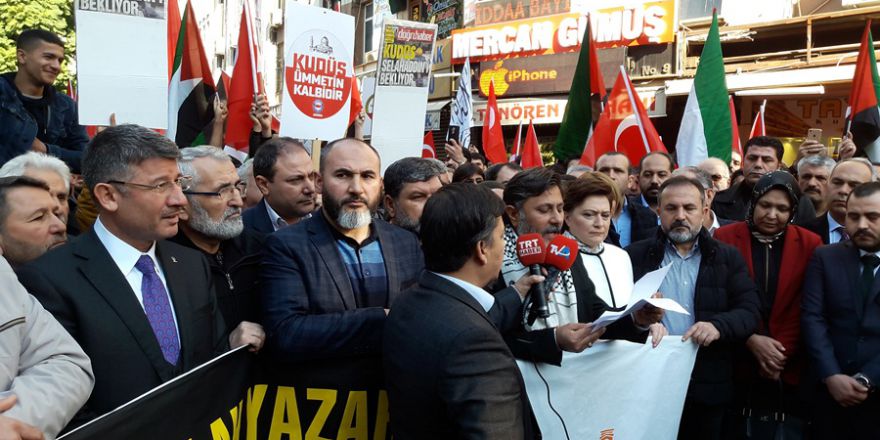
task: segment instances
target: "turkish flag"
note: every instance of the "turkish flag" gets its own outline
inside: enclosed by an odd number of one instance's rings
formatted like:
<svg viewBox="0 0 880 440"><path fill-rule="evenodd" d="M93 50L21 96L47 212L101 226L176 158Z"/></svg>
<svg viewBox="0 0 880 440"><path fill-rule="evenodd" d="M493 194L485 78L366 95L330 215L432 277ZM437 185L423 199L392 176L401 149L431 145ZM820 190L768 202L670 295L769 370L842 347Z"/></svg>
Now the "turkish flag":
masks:
<svg viewBox="0 0 880 440"><path fill-rule="evenodd" d="M351 92L350 94L351 98L349 126L354 123L357 117L360 113L363 108L363 105L359 89L358 82L357 78L352 78L351 85Z"/></svg>
<svg viewBox="0 0 880 440"><path fill-rule="evenodd" d="M580 162L594 167L596 159L605 153L613 151L624 153L634 166L638 164L643 156L650 152L660 151L668 152L648 116L644 106L622 67L611 93L608 96L608 103L587 143L582 156Z"/></svg>
<svg viewBox="0 0 880 440"><path fill-rule="evenodd" d="M249 2L245 1L241 16L237 54L228 91L228 115L226 127L225 143L239 150L247 151L253 124L250 115L250 109L256 94L263 94L261 75L259 71L256 44L252 37L253 31L250 13Z"/></svg>
<svg viewBox="0 0 880 440"><path fill-rule="evenodd" d="M425 134L423 142L421 158L436 158L436 150L433 138L433 135L430 131Z"/></svg>
<svg viewBox="0 0 880 440"><path fill-rule="evenodd" d="M502 163L507 161L507 157L501 124L501 117L497 105L494 82L491 82L490 85L485 117L482 130L482 142L484 152L488 160L492 163ZM462 144L463 150L469 147Z"/></svg>
<svg viewBox="0 0 880 440"><path fill-rule="evenodd" d="M735 107L733 101L733 96L729 96L729 107L731 116L732 138L732 151L738 153L742 158L742 147L741 140L739 135L738 122L736 116Z"/></svg>
<svg viewBox="0 0 880 440"><path fill-rule="evenodd" d="M527 135L523 149L521 163L522 168L525 169L535 168L544 166L540 150L540 146L531 119L528 128Z"/></svg>
<svg viewBox="0 0 880 440"><path fill-rule="evenodd" d="M758 112L755 117L752 128L750 133L749 138L750 139L757 136L766 136L766 130L764 120L766 104L766 100L765 99L760 107ZM739 154L742 154L741 150Z"/></svg>

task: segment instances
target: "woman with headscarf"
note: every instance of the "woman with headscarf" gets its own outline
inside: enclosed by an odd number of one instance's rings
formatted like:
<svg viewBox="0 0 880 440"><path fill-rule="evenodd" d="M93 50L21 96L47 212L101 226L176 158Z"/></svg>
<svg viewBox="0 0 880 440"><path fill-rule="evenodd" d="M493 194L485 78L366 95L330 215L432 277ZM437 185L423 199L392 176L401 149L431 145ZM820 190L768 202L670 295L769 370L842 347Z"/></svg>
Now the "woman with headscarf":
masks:
<svg viewBox="0 0 880 440"><path fill-rule="evenodd" d="M797 387L803 362L800 352L800 321L801 289L808 262L815 248L822 245L821 237L792 223L801 194L795 178L785 171L774 171L763 176L754 186L746 220L716 229L714 238L737 248L746 262L750 274L758 288L761 314L758 331L748 338L745 346L747 350L739 360L737 394L741 409L748 409L753 415L766 413L772 416L782 413L803 417L803 408L799 408Z"/></svg>

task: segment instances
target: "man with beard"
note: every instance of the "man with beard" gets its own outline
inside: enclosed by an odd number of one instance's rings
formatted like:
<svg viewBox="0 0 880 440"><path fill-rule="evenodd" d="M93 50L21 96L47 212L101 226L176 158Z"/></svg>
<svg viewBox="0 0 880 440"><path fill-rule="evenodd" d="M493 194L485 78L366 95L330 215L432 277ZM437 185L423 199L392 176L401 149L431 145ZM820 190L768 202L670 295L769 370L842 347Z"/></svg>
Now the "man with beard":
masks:
<svg viewBox="0 0 880 440"><path fill-rule="evenodd" d="M17 267L41 256L50 249L66 242L65 225L54 213L57 209L57 202L50 194L48 185L31 177L14 176L0 178L0 246L6 259L12 267Z"/></svg>
<svg viewBox="0 0 880 440"><path fill-rule="evenodd" d="M643 342L648 334L648 327L659 320L662 310L647 307L598 331L593 331L591 323L606 311L605 303L599 298L579 256L571 269L559 273L547 280L549 318L539 318L531 325L522 322L504 335L513 353L517 358L560 365L562 358L562 351L581 352L590 346L604 334L605 339L626 339ZM510 180L504 190L505 211L509 221L504 233L505 245L501 276L490 291L496 291L512 285L530 270L519 261L516 251L516 242L519 235L531 233L541 233L546 244L561 233L564 219L562 194L559 175L546 168L535 168L519 173ZM652 332L660 332L661 328L651 328Z"/></svg>
<svg viewBox="0 0 880 440"><path fill-rule="evenodd" d="M803 287L802 323L803 337L818 390L814 415L814 438L875 439L880 431L880 396L875 392L880 379L880 290L876 275L880 260L880 183L872 182L857 186L849 196L846 208L845 228L853 240L817 248L810 261Z"/></svg>
<svg viewBox="0 0 880 440"><path fill-rule="evenodd" d="M384 187L385 191L384 204L386 214L390 223L408 230L418 233L419 229L419 221L425 204L430 197L443 186L439 176L447 173L445 165L436 159L414 158L406 158L396 161L387 168L384 175Z"/></svg>
<svg viewBox="0 0 880 440"><path fill-rule="evenodd" d="M662 320L671 335L683 335L682 340L691 340L700 345L685 403L678 439L722 439L722 424L726 407L733 398L733 352L753 333L758 324L759 303L756 286L749 276L745 262L736 249L713 239L702 225L709 208L702 183L684 176L676 176L664 182L659 191L659 210L662 232L657 238L640 241L627 248L633 267L633 278L637 280L662 266L672 265L660 288L661 295L679 302L690 314L666 313Z"/></svg>
<svg viewBox="0 0 880 440"><path fill-rule="evenodd" d="M638 181L641 197L633 201L643 205L656 212L658 200L659 189L663 182L670 178L675 167L674 161L668 153L662 152L653 152L644 156L640 162L638 172Z"/></svg>
<svg viewBox="0 0 880 440"><path fill-rule="evenodd" d="M877 180L877 174L871 162L864 158L853 158L838 162L832 169L826 192L824 206L828 209L826 213L803 223L803 227L815 233L821 237L824 244L832 244L848 240L850 237L844 225L847 209L847 200L853 190L861 184Z"/></svg>
<svg viewBox="0 0 880 440"><path fill-rule="evenodd" d="M744 155L742 165L744 180L717 194L711 206L712 210L721 218L736 221L744 221L747 214L752 190L756 182L766 173L777 170L783 167L782 159L784 152L784 147L778 139L765 136L757 136L748 140L744 147ZM816 217L815 209L809 198L802 195L799 201L794 223L801 224Z"/></svg>
<svg viewBox="0 0 880 440"><path fill-rule="evenodd" d="M184 192L189 203L186 209L188 219L180 223L179 232L172 240L182 245L202 251L207 259L212 273L218 304L229 332L241 323L262 340L265 335L259 323L259 265L261 257L262 237L257 233L244 230L241 215L243 202L241 191L244 185L229 157L221 150L212 146L183 148L178 165L182 174L193 177L192 187ZM256 345L252 349L257 352L261 345Z"/></svg>
<svg viewBox="0 0 880 440"><path fill-rule="evenodd" d="M322 148L318 184L323 200L323 207L309 218L269 236L266 242L262 270L262 291L263 321L267 329L269 347L278 359L295 362L381 353L382 330L389 309L400 292L417 282L424 265L418 239L414 234L372 217L379 205L382 186L380 159L377 151L359 139L343 138L329 143Z"/></svg>
<svg viewBox="0 0 880 440"><path fill-rule="evenodd" d="M65 328L77 341L92 361L96 385L88 401L71 424L76 425L110 411L151 389L190 370L232 347L261 342L241 326L227 335L212 287L210 270L202 253L165 240L177 234L179 218L187 201L181 190L189 188L190 177L181 175L177 165L179 150L174 143L152 130L134 125L120 125L103 130L92 140L83 160L84 177L99 212L93 228L64 246L57 247L18 270L19 280Z"/></svg>
<svg viewBox="0 0 880 440"><path fill-rule="evenodd" d="M281 137L272 139L261 145L253 160L253 172L256 185L264 197L257 205L243 212L244 227L262 234L270 234L285 226L294 224L311 214L316 209L315 172L310 154L302 143L289 137Z"/></svg>
<svg viewBox="0 0 880 440"><path fill-rule="evenodd" d="M613 227L609 232L606 242L613 244L622 248L628 246L630 243L655 236L658 222L656 212L640 203L630 202L629 197L623 197L623 206L617 217L613 219ZM631 169L629 159L623 153L615 152L608 152L599 157L596 162L596 171L607 175L616 183L621 194L627 194Z"/></svg>
<svg viewBox="0 0 880 440"><path fill-rule="evenodd" d="M818 155L814 155L803 158L797 163L797 176L799 187L803 194L807 195L813 204L818 216L823 216L828 210L826 203L826 195L828 191L828 185L831 173L836 164L834 160L826 156Z"/></svg>
<svg viewBox="0 0 880 440"><path fill-rule="evenodd" d="M673 176L677 176L682 175L700 182L704 189L706 195L707 205L711 206L713 200L716 193L712 178L709 173L697 166L688 166L680 168L673 172ZM714 232L719 228L728 224L735 223L732 221L720 218L710 209L703 221L703 227L709 232L710 236L714 236Z"/></svg>

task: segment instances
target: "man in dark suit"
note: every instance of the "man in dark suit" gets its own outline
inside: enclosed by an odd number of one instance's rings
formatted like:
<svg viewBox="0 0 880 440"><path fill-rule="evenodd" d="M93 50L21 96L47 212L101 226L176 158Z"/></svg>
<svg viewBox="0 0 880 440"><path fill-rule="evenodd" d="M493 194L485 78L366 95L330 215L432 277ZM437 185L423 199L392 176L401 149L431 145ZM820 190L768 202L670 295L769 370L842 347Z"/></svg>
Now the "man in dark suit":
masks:
<svg viewBox="0 0 880 440"><path fill-rule="evenodd" d="M73 424L84 422L120 405L225 351L228 347L261 342L237 329L227 337L211 284L211 274L207 263L201 253L164 240L177 234L179 217L186 202L181 190L189 185L189 178L180 174L177 165L178 149L174 143L151 130L133 125L109 127L93 139L83 161L84 177L100 213L92 230L23 267L18 272L20 280L73 336L91 359L96 381L93 393Z"/></svg>
<svg viewBox="0 0 880 440"><path fill-rule="evenodd" d="M388 389L392 434L397 439L449 439L453 438L520 439L540 438L518 368L500 333L505 328L516 325L521 315L522 301L532 283L541 281L543 277L526 275L513 286L493 295L481 288L496 279L501 267L505 246L502 202L488 188L464 184L452 184L441 189L427 202L421 221L421 235L427 268L418 281L418 286L406 291L395 304L386 323L383 356Z"/></svg>
<svg viewBox="0 0 880 440"><path fill-rule="evenodd" d="M815 438L876 439L880 431L880 398L875 391L880 379L880 283L876 275L880 259L880 183L872 182L856 187L849 196L845 221L851 240L817 248L809 264L803 286L803 297L801 321L804 340L819 389L817 394L814 417Z"/></svg>
<svg viewBox="0 0 880 440"><path fill-rule="evenodd" d="M360 140L345 138L330 143L323 147L318 182L324 202L322 209L293 227L285 228L268 237L262 267L262 297L264 322L270 347L276 356L286 361L302 361L379 353L386 314L401 291L415 283L423 267L423 257L415 234L372 217L380 201L382 183L379 154Z"/></svg>
<svg viewBox="0 0 880 440"><path fill-rule="evenodd" d="M870 181L875 181L877 176L874 168L866 158L852 158L837 163L832 170L825 194L825 201L828 211L824 214L802 223L802 226L820 236L824 244L832 244L847 240L849 238L844 225L847 209L847 199L855 187Z"/></svg>
<svg viewBox="0 0 880 440"><path fill-rule="evenodd" d="M316 208L315 180L316 176L310 154L301 142L288 137L281 137L272 139L261 145L253 160L253 172L256 185L264 197L257 205L244 211L242 217L245 228L263 234L270 234L285 226L294 224L310 215Z"/></svg>
<svg viewBox="0 0 880 440"><path fill-rule="evenodd" d="M659 205L661 229L656 238L635 243L626 249L632 261L634 281L641 278L647 273L667 264L671 267L660 287L660 293L675 300L687 310L690 314L666 313L662 321L672 335L683 335L683 340L692 340L701 346L693 370L680 425L679 439L709 440L722 438L725 411L733 396L733 356L735 347L742 344L758 328L759 304L756 286L750 277L744 260L736 249L713 239L702 225L703 218L709 210L703 185L698 181L682 176L677 176L665 181L660 190Z"/></svg>
<svg viewBox="0 0 880 440"><path fill-rule="evenodd" d="M656 212L636 200L631 201L629 197L624 197L624 205L619 215L614 220L606 241L619 247L625 247L632 243L655 235L658 223ZM596 162L596 171L606 174L614 180L622 194L626 194L629 176L631 169L627 156L618 152L608 152L599 157Z"/></svg>

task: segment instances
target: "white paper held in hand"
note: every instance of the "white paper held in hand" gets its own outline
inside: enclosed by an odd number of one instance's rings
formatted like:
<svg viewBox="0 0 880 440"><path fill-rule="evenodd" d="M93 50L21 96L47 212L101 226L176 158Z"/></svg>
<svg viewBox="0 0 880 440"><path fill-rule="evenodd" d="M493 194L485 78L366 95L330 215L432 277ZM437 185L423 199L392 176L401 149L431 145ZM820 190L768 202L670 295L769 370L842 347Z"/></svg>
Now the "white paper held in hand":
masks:
<svg viewBox="0 0 880 440"><path fill-rule="evenodd" d="M632 293L630 297L630 302L624 310L616 312L608 311L603 314L592 323L592 330L594 331L607 326L614 322L639 310L648 304L652 305L670 312L689 314L680 304L670 298L651 298L651 295L657 292L671 267L671 263L646 274L634 284Z"/></svg>

